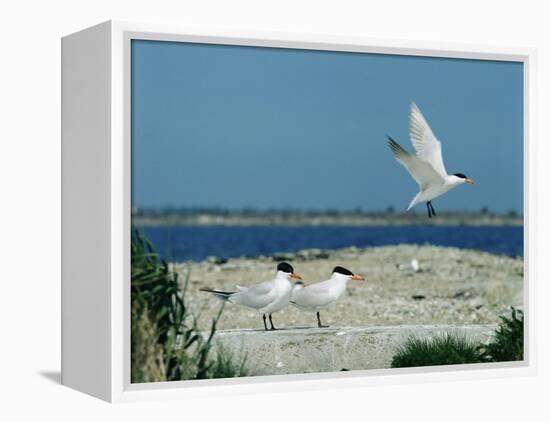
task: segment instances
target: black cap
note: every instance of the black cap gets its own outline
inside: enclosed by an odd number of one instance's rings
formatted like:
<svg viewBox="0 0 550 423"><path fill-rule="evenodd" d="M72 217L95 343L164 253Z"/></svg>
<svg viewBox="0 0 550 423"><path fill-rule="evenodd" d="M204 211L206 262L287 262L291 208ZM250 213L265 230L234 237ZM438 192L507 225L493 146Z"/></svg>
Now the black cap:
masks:
<svg viewBox="0 0 550 423"><path fill-rule="evenodd" d="M453 175L463 179L467 179L467 176L462 173L456 173Z"/></svg>
<svg viewBox="0 0 550 423"><path fill-rule="evenodd" d="M282 271L286 273L293 273L294 271L293 267L288 263L286 262L282 262L278 264L277 269L278 271Z"/></svg>
<svg viewBox="0 0 550 423"><path fill-rule="evenodd" d="M352 272L347 269L340 266L336 266L333 270L333 273L339 273L339 274L352 276L353 274Z"/></svg>

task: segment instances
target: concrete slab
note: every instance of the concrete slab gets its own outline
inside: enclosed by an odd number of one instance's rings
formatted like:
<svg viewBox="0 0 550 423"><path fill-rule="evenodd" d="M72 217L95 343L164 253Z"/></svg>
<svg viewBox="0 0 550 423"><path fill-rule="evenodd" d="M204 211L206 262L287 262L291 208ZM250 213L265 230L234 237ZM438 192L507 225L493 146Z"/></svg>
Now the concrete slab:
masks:
<svg viewBox="0 0 550 423"><path fill-rule="evenodd" d="M296 328L273 331L253 330L229 330L217 332L214 338L215 345L233 354L235 358L247 357L247 368L253 375L270 375L388 368L397 348L411 335L427 338L448 333L463 335L474 341L487 342L493 335L496 325L427 325L423 326L352 327L330 328Z"/></svg>

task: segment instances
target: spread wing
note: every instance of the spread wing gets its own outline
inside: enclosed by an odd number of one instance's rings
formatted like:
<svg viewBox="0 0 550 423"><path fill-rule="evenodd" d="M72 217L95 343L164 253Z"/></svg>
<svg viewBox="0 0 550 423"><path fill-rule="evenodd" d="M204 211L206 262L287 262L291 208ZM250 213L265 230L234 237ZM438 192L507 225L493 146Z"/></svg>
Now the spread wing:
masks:
<svg viewBox="0 0 550 423"><path fill-rule="evenodd" d="M444 163L442 158L441 143L437 140L423 115L415 103L412 103L409 116L410 120L410 135L412 143L416 151L418 157L431 165L437 173L438 173L444 178L447 174Z"/></svg>
<svg viewBox="0 0 550 423"><path fill-rule="evenodd" d="M443 182L443 178L441 174L437 172L431 164L418 157L413 155L408 152L400 145L390 137L388 137L388 143L397 161L401 163L420 186L421 190L423 190L433 183L439 183Z"/></svg>

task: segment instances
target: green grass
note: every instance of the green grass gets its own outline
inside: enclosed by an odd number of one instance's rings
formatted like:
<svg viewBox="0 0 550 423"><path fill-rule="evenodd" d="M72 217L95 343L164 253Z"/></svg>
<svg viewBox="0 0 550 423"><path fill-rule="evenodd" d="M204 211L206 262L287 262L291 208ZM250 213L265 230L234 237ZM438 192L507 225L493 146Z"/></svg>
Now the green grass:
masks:
<svg viewBox="0 0 550 423"><path fill-rule="evenodd" d="M216 326L223 310L223 304L212 322L207 335L197 326L197 317L192 314L185 300L185 295L189 280L189 271L181 288L178 278L178 274L170 270L168 264L160 258L149 241L136 230L132 232L131 253L131 379L132 383L243 376L247 374L245 367L245 358L238 360L223 350L213 351L212 339L216 331Z"/></svg>
<svg viewBox="0 0 550 423"><path fill-rule="evenodd" d="M462 364L478 362L479 356L477 345L469 341L463 336L448 334L436 337L429 339L422 339L414 337L409 338L398 350L392 361L392 367L396 368L401 367L411 367Z"/></svg>
<svg viewBox="0 0 550 423"><path fill-rule="evenodd" d="M228 378L249 376L249 372L246 368L246 355L239 359L231 352L222 347L218 347L214 361L209 375L212 378Z"/></svg>
<svg viewBox="0 0 550 423"><path fill-rule="evenodd" d="M483 362L490 362L517 361L522 361L524 356L524 317L523 312L512 307L511 316L501 316L501 323L495 332L495 336L492 342L485 345L480 345L480 352Z"/></svg>
<svg viewBox="0 0 550 423"><path fill-rule="evenodd" d="M524 319L523 312L512 307L510 316L501 316L501 321L491 342L485 344L472 342L462 335L456 335L448 334L427 339L412 337L408 338L403 345L398 348L392 360L391 366L395 368L404 367L414 367L458 364L515 361L523 361L523 335Z"/></svg>

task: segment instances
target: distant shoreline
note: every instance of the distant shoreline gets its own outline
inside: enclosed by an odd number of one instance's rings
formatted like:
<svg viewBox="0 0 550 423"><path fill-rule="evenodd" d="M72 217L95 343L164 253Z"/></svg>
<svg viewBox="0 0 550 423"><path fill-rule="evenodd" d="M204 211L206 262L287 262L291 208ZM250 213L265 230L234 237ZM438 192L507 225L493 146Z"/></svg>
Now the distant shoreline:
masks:
<svg viewBox="0 0 550 423"><path fill-rule="evenodd" d="M394 226L417 225L458 226L523 226L523 216L512 214L441 212L434 218L430 218L424 213L397 213L393 212L365 213L336 212L332 213L264 213L260 212L248 213L227 212L223 213L207 212L203 213L165 213L161 214L147 213L133 213L132 218L132 224L138 226Z"/></svg>

